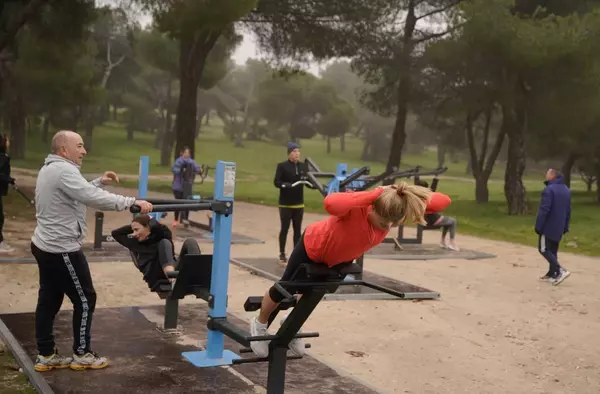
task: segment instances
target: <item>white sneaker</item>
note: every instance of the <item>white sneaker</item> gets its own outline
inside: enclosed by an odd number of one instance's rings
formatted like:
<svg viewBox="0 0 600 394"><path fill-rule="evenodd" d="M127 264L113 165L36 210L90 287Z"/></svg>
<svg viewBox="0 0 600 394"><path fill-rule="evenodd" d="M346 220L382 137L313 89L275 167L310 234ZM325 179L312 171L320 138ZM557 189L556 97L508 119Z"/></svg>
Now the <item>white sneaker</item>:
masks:
<svg viewBox="0 0 600 394"><path fill-rule="evenodd" d="M571 273L567 270L561 270L559 276L556 278L554 278L550 279L550 283L551 282L553 286L556 286L563 282L566 278L570 276Z"/></svg>
<svg viewBox="0 0 600 394"><path fill-rule="evenodd" d="M0 253L9 253L14 252L15 249L7 244L7 243L3 241L1 242L0 243Z"/></svg>
<svg viewBox="0 0 600 394"><path fill-rule="evenodd" d="M448 243L447 248L454 251L458 252L461 250L454 244L449 244Z"/></svg>
<svg viewBox="0 0 600 394"><path fill-rule="evenodd" d="M108 362L107 358L98 356L95 352L89 352L83 355L73 355L73 359L70 365L71 370L102 369L108 367Z"/></svg>
<svg viewBox="0 0 600 394"><path fill-rule="evenodd" d="M447 248L447 245L444 243L442 242L439 244L440 248L445 249Z"/></svg>
<svg viewBox="0 0 600 394"><path fill-rule="evenodd" d="M301 338L296 338L289 342L288 348L294 356L303 356L306 352L305 343L303 339ZM283 324L288 315L287 315L280 320L280 325L284 325ZM301 328L298 332L298 334L302 332Z"/></svg>
<svg viewBox="0 0 600 394"><path fill-rule="evenodd" d="M258 321L258 316L256 316L251 319L250 324L250 336L264 336L268 335L268 329L267 324L263 324ZM249 344L251 348L256 355L260 357L267 357L269 353L269 341L253 341Z"/></svg>

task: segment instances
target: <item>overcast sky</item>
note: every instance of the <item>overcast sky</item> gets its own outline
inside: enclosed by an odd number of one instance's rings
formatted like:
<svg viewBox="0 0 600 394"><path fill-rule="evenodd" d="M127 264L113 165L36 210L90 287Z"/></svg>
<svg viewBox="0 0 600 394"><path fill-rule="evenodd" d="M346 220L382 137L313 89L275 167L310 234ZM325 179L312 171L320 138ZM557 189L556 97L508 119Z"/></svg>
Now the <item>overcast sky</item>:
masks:
<svg viewBox="0 0 600 394"><path fill-rule="evenodd" d="M246 63L247 59L252 58L259 58L263 57L259 52L253 36L251 33L245 32L244 35L243 41L236 49L232 56L233 59L237 64L242 65ZM126 0L96 0L96 4L99 6L104 5L110 5L114 6L119 5L119 3ZM137 18L142 25L146 25L151 22L151 18L148 14L137 16ZM311 64L307 69L317 76L319 72L319 68L317 64Z"/></svg>

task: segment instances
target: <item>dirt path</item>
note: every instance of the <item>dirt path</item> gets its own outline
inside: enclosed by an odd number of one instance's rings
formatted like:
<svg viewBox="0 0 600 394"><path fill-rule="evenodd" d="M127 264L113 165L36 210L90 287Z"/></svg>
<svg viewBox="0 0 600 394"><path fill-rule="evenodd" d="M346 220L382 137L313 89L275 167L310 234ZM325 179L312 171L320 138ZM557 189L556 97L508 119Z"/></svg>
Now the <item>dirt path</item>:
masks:
<svg viewBox="0 0 600 394"><path fill-rule="evenodd" d="M600 360L597 355L600 339L597 334L600 330L600 287L596 284L600 274L599 259L563 253L560 259L574 274L558 288L536 279L547 267L534 248L464 236L457 239L463 247L497 254L498 258L478 261L453 260L401 261L366 259L365 266L370 271L439 291L441 300L420 302L398 301L331 301L321 303L306 325L306 330L320 332L322 337L312 340L312 355L389 393L500 393L504 394L565 393L600 393ZM133 265L126 263L95 263L91 266L98 294L98 307L160 303L157 297L150 293ZM266 240L263 245L232 245L231 257L277 256L278 215L275 208L238 202L235 206L234 231ZM34 311L37 289L37 270L35 265L2 265L0 272L4 296L0 301L1 312ZM243 310L243 302L248 295L262 295L270 282L231 265L229 291L229 310L245 320L251 316ZM18 226L9 221L11 237L27 240L32 230L31 224L22 223ZM128 213L106 213L106 227L110 229L128 222ZM435 243L438 235L427 231L424 242ZM320 215L306 214L305 225L318 220ZM201 244L208 253L211 245ZM72 307L66 301L64 308Z"/></svg>

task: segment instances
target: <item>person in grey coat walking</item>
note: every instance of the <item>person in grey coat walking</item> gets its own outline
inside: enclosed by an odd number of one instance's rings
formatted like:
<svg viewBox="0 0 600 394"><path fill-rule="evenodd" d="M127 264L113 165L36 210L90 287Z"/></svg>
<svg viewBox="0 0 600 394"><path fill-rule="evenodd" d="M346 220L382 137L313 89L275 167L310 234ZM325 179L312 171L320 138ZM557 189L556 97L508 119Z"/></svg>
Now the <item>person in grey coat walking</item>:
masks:
<svg viewBox="0 0 600 394"><path fill-rule="evenodd" d="M35 328L38 353L34 369L39 372L69 367L74 370L97 369L105 368L109 361L91 350L91 329L96 297L88 263L82 248L86 233L86 205L99 210L122 211L137 204L143 213L151 212L153 206L148 202L111 193L101 187L114 181L118 182L118 176L112 171L105 172L103 176L89 182L80 174L80 167L86 152L81 135L71 131L60 131L52 138L52 152L46 159L37 176L35 199L37 224L31 242L31 250L38 264L40 283L35 319ZM73 305L73 331L74 336L73 357L62 357L56 349L53 332L54 319L61 307L65 293Z"/></svg>

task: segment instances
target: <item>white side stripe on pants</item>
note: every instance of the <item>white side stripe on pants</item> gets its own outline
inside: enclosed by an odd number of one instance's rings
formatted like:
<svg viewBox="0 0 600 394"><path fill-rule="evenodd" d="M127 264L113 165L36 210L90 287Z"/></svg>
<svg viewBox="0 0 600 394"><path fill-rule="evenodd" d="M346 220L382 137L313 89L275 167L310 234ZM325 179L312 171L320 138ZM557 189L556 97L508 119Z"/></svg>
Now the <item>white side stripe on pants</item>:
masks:
<svg viewBox="0 0 600 394"><path fill-rule="evenodd" d="M82 313L80 327L80 331L79 335L80 337L79 346L77 350L79 354L83 353L86 349L86 336L85 336L88 323L88 315L89 307L88 302L76 273L68 255L69 254L63 253L62 256L65 264L70 274L82 304Z"/></svg>
<svg viewBox="0 0 600 394"><path fill-rule="evenodd" d="M540 242L539 249L541 253L545 253L546 251L546 246L545 237L546 236L542 235L540 237Z"/></svg>

